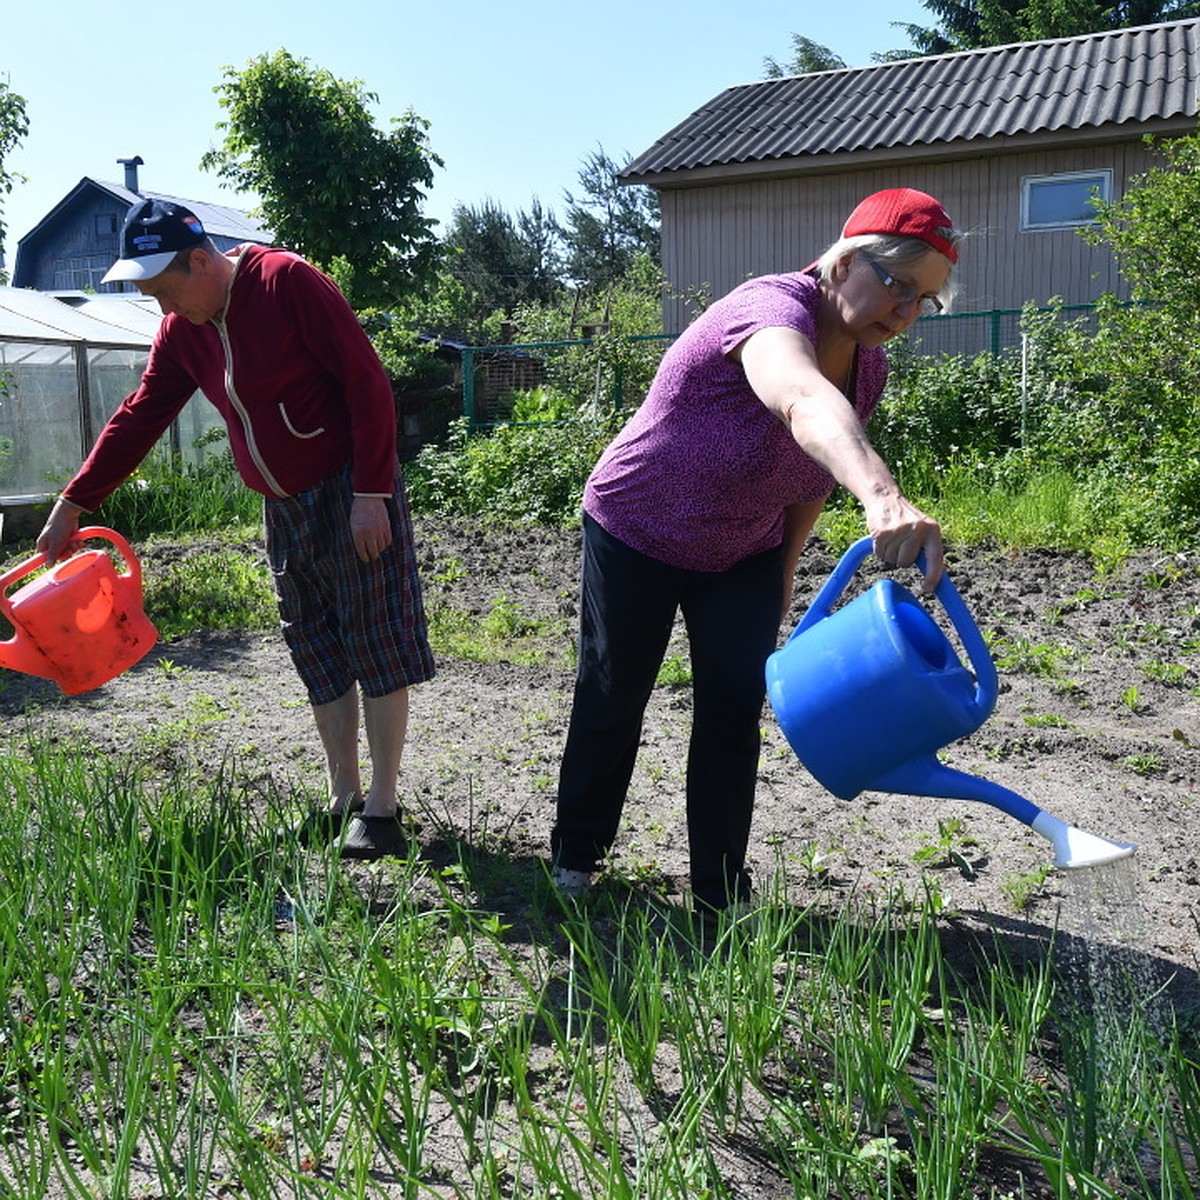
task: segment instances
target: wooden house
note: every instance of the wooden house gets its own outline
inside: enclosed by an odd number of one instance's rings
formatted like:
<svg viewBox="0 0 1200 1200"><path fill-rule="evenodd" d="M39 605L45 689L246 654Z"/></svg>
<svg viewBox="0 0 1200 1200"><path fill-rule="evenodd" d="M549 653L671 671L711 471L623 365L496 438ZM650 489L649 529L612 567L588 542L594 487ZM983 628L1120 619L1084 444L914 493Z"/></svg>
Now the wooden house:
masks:
<svg viewBox="0 0 1200 1200"><path fill-rule="evenodd" d="M661 203L663 267L675 297L694 289L717 297L751 275L803 268L837 237L844 219L861 198L877 189L911 185L936 195L969 237L959 262L956 312L1019 309L1025 302L1089 304L1108 291L1122 296L1122 282L1107 248L1088 245L1078 232L1094 215L1089 196L1120 201L1132 179L1162 161L1144 141L1195 132L1200 63L1200 20L1189 20L753 82L727 88L640 154L621 173L622 182L656 188ZM681 298L667 298L664 328L681 329L691 315Z"/></svg>
<svg viewBox="0 0 1200 1200"><path fill-rule="evenodd" d="M139 189L137 167L143 164L141 157L117 160L125 166L125 184L97 181L86 177L18 242L11 285L50 293L82 291L115 292L136 290L130 283L99 283L120 252L120 231L129 209L142 198L169 200L189 208L199 218L218 249L224 250L244 242L271 244L271 234L241 210Z"/></svg>

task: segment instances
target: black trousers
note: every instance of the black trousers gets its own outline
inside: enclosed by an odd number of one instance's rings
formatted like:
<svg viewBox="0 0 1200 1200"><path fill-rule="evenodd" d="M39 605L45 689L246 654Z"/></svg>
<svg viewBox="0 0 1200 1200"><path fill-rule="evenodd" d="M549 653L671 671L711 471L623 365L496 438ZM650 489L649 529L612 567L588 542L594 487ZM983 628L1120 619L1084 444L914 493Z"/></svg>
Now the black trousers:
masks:
<svg viewBox="0 0 1200 1200"><path fill-rule="evenodd" d="M693 679L693 720L688 750L686 800L692 890L697 901L717 908L749 894L750 878L745 866L760 747L760 723L765 692L765 661L776 645L783 593L782 547L752 556L719 574L674 568L632 550L584 515L579 657L572 712L560 773L556 821L550 838L555 866L593 871L615 840L640 741L644 712L667 648L676 613L681 610L688 635Z"/></svg>

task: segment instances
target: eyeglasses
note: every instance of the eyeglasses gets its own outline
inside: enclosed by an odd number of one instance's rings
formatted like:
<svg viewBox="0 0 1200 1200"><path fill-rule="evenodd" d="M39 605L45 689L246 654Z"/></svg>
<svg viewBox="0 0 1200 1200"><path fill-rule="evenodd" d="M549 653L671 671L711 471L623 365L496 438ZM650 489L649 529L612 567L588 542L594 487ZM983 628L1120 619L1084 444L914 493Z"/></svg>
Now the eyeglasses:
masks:
<svg viewBox="0 0 1200 1200"><path fill-rule="evenodd" d="M919 314L923 316L932 316L943 312L943 304L937 296L931 294L921 295L912 284L894 279L890 274L873 259L865 254L861 254L865 261L870 265L893 300L898 304L905 304L917 300Z"/></svg>

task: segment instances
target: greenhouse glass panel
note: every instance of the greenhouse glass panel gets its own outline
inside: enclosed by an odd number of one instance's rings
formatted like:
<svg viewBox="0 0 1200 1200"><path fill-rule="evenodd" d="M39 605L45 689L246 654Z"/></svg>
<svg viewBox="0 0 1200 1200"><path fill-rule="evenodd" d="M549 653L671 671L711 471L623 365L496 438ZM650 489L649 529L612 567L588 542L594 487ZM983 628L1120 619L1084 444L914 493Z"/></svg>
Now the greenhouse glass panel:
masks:
<svg viewBox="0 0 1200 1200"><path fill-rule="evenodd" d="M90 414L92 433L97 434L126 396L136 389L148 358L147 351L140 349L104 349L90 348L88 352Z"/></svg>
<svg viewBox="0 0 1200 1200"><path fill-rule="evenodd" d="M74 471L80 462L81 432L76 361L73 349L62 345L25 343L0 343L0 495L38 495L55 491Z"/></svg>
<svg viewBox="0 0 1200 1200"><path fill-rule="evenodd" d="M207 462L228 452L228 439L225 422L218 410L200 392L196 392L177 418L180 456L184 464L194 467L201 467Z"/></svg>

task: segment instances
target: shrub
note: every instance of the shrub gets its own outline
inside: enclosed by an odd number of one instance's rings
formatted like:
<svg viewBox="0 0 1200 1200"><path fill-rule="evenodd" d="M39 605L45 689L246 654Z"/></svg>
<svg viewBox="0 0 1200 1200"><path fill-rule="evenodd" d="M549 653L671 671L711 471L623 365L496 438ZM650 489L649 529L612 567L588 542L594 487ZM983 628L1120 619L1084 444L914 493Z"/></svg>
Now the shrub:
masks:
<svg viewBox="0 0 1200 1200"><path fill-rule="evenodd" d="M487 433L469 436L465 419L454 422L445 446L426 446L405 469L409 502L415 511L461 516L482 516L510 522L568 525L578 522L582 493L587 474L627 414L530 426L500 426Z"/></svg>

